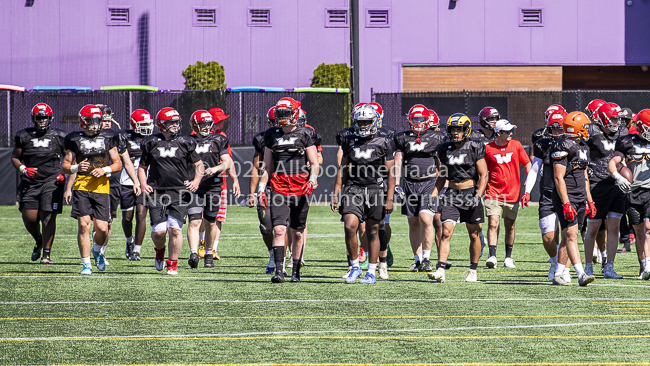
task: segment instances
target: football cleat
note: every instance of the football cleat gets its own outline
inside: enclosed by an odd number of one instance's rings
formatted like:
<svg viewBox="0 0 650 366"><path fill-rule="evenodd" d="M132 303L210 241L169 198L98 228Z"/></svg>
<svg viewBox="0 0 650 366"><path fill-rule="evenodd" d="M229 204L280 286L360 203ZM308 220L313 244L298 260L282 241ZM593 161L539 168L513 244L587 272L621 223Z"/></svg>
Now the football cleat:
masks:
<svg viewBox="0 0 650 366"><path fill-rule="evenodd" d="M39 237L35 242L35 243L31 257L31 261L37 261L40 257L41 259L41 252L43 245L42 241L42 237Z"/></svg>
<svg viewBox="0 0 650 366"><path fill-rule="evenodd" d="M136 251L134 251L129 258L130 261L141 261L140 253Z"/></svg>
<svg viewBox="0 0 650 366"><path fill-rule="evenodd" d="M265 274L270 275L268 274L273 274L274 270L275 270L275 266L272 266L272 268L269 264L266 268Z"/></svg>
<svg viewBox="0 0 650 366"><path fill-rule="evenodd" d="M53 264L53 261L51 260L49 255L47 256L45 256L40 259L40 263L46 265Z"/></svg>
<svg viewBox="0 0 650 366"><path fill-rule="evenodd" d="M419 271L421 267L421 262L419 261L417 261L410 266L409 266L408 270L412 272L417 272Z"/></svg>
<svg viewBox="0 0 650 366"><path fill-rule="evenodd" d="M81 275L91 275L92 273L92 265L90 264L81 263L82 267Z"/></svg>
<svg viewBox="0 0 650 366"><path fill-rule="evenodd" d="M497 260L498 259L494 256L490 256L486 261L486 267L489 268L496 268ZM504 261L504 265L505 267L505 263Z"/></svg>
<svg viewBox="0 0 650 366"><path fill-rule="evenodd" d="M294 270L291 276L290 282L292 282L296 283L300 282L300 276L298 272Z"/></svg>
<svg viewBox="0 0 650 366"><path fill-rule="evenodd" d="M168 260L166 261L167 267L167 274L170 275L177 275L178 273L178 261L174 261Z"/></svg>
<svg viewBox="0 0 650 366"><path fill-rule="evenodd" d="M285 281L284 276L285 278L286 272L282 271L284 272L279 272L274 275L271 279L271 282L274 283L284 283Z"/></svg>
<svg viewBox="0 0 650 366"><path fill-rule="evenodd" d="M96 264L98 270L103 271L106 269L106 263L104 255L100 252L91 251L95 260L95 264Z"/></svg>
<svg viewBox="0 0 650 366"><path fill-rule="evenodd" d="M349 266L348 270L342 277L342 279L347 279L350 274L352 270L352 266Z"/></svg>
<svg viewBox="0 0 650 366"><path fill-rule="evenodd" d="M591 263L586 263L585 265L584 272L589 276L593 276L593 264Z"/></svg>
<svg viewBox="0 0 650 366"><path fill-rule="evenodd" d="M382 279L386 280L389 279L388 270L387 272L388 266L386 262L380 262L378 266L379 277Z"/></svg>
<svg viewBox="0 0 650 366"><path fill-rule="evenodd" d="M420 267L419 270L419 271L426 272L428 272L427 273L432 271L432 269L430 265L430 260L429 258L425 258L422 262Z"/></svg>
<svg viewBox="0 0 650 366"><path fill-rule="evenodd" d="M213 256L209 254L205 254L207 255L204 258L204 267L207 268L213 268L214 266L213 260ZM269 274L268 272L267 274Z"/></svg>
<svg viewBox="0 0 650 366"><path fill-rule="evenodd" d="M445 281L445 271L443 268L439 268L434 272L430 272L427 274L429 278L429 279L438 281L440 283L444 283Z"/></svg>
<svg viewBox="0 0 650 366"><path fill-rule="evenodd" d="M198 267L199 261L199 257L198 253L191 253L190 258L189 256L188 262L189 266L194 269Z"/></svg>
<svg viewBox="0 0 650 366"><path fill-rule="evenodd" d="M582 286L587 286L587 285L595 280L595 277L593 276L589 276L585 273L582 273L579 277L579 285Z"/></svg>
<svg viewBox="0 0 650 366"><path fill-rule="evenodd" d="M615 272L614 268L613 267L613 262L609 263L607 263L604 267L604 271L603 275L605 279L621 279L624 277L623 276Z"/></svg>
<svg viewBox="0 0 650 366"><path fill-rule="evenodd" d="M645 268L643 272L641 274L641 279L644 280L649 280L650 278L650 268Z"/></svg>
<svg viewBox="0 0 650 366"><path fill-rule="evenodd" d="M466 282L477 282L477 270L473 269L470 269L466 271L467 275L465 281Z"/></svg>
<svg viewBox="0 0 650 366"><path fill-rule="evenodd" d="M134 243L129 243L127 240L126 244L125 255L127 259L131 259L130 258L133 252L134 247Z"/></svg>
<svg viewBox="0 0 650 366"><path fill-rule="evenodd" d="M505 267L503 268L508 268L515 269L516 267L513 259L508 257L509 258L505 258L503 266Z"/></svg>
<svg viewBox="0 0 650 366"><path fill-rule="evenodd" d="M213 249L212 254L213 252L213 257L215 260L219 260L221 259L219 255L217 253L215 249Z"/></svg>
<svg viewBox="0 0 650 366"><path fill-rule="evenodd" d="M361 276L363 273L360 267L353 267L350 272L348 276L345 280L346 283L348 284L352 284L356 282L357 278Z"/></svg>
<svg viewBox="0 0 650 366"><path fill-rule="evenodd" d="M205 255L206 251L204 243L204 240L201 240L199 246L198 250L198 254L202 259Z"/></svg>
<svg viewBox="0 0 650 366"><path fill-rule="evenodd" d="M366 273L366 275L363 279L359 280L359 283L362 284L376 284L376 276L370 273Z"/></svg>
<svg viewBox="0 0 650 366"><path fill-rule="evenodd" d="M452 264L448 259L447 262L445 264L445 270L449 270L452 266Z"/></svg>
<svg viewBox="0 0 650 366"><path fill-rule="evenodd" d="M563 286L567 286L570 284L566 282L562 275L556 275L553 277L552 284L555 285Z"/></svg>
<svg viewBox="0 0 650 366"><path fill-rule="evenodd" d="M566 269L563 271L562 277L567 284L571 283L571 277L570 272L568 268L564 268Z"/></svg>
<svg viewBox="0 0 650 366"><path fill-rule="evenodd" d="M164 269L165 259L164 261L165 252L165 248L159 249L154 248L156 253L155 258L155 266L158 271L162 271Z"/></svg>

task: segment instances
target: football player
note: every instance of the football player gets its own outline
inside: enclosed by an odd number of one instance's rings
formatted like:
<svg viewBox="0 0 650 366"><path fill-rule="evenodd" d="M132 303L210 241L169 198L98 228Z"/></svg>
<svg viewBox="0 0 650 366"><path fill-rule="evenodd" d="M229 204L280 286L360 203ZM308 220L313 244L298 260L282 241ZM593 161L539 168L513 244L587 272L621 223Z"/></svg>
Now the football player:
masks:
<svg viewBox="0 0 650 366"><path fill-rule="evenodd" d="M181 117L175 109L168 107L160 109L156 117L156 125L161 132L145 137L141 143L142 155L138 170L138 177L149 211L152 237L155 247L155 266L158 271L163 270L165 261L166 239L168 234L169 254L166 262L168 275L178 275L178 258L183 244L182 227L185 222L190 203L201 182L204 172L204 166L196 150L196 142L192 137L180 134L181 130Z"/></svg>
<svg viewBox="0 0 650 366"><path fill-rule="evenodd" d="M525 168L527 175L530 170L531 164L528 155L519 141L511 139L516 127L504 119L500 119L495 125L494 129L497 139L485 145L485 160L488 169L489 177L485 194L485 207L489 222L488 234L489 240L489 257L486 262L487 268L495 268L497 263L496 252L500 219L503 215L505 231L505 257L503 267L515 269L514 261L511 257L515 238L515 221L519 210L520 190L521 184L520 179L521 167Z"/></svg>
<svg viewBox="0 0 650 366"><path fill-rule="evenodd" d="M122 174L121 183L121 193L120 204L122 212L122 226L124 234L126 238L126 250L125 254L129 254L128 259L132 261L141 261L140 253L146 230L146 222L147 208L144 204L144 196L142 193L140 183L136 173L136 177L131 177L130 174ZM142 155L141 146L142 140L153 133L154 123L149 112L143 109L137 109L131 114L130 123L131 129L120 132L120 137L122 144L126 146L126 150L130 159L129 159L135 170L137 172ZM133 221L135 215L135 235L133 235ZM124 155L123 158L126 170L126 160Z"/></svg>
<svg viewBox="0 0 650 366"><path fill-rule="evenodd" d="M608 165L609 171L616 180L620 189L627 193L630 207L627 212L630 223L634 228L636 233L636 247L640 268L639 278L646 280L650 279L650 168L649 164L650 158L650 109L644 109L637 114L637 128L638 134L630 134L617 139L615 147L616 151ZM626 164L633 174L634 182L630 182L619 173L616 166L621 163Z"/></svg>
<svg viewBox="0 0 650 366"><path fill-rule="evenodd" d="M270 281L274 283L284 283L283 267L285 238L287 234L287 224L292 229L293 239L292 245L293 267L291 282L300 282L300 273L302 250L302 237L306 223L309 207L308 198L316 187L319 169L316 145L316 135L313 129L305 127L298 127L298 122L300 103L290 98L282 98L276 105L275 113L278 127L267 129L264 138L265 151L264 158L264 168L257 190L259 200L258 204L264 208L270 207L271 218L274 234L274 246L275 274ZM266 188L268 182L271 188L270 193L267 198Z"/></svg>
<svg viewBox="0 0 650 366"><path fill-rule="evenodd" d="M550 116L559 113L565 115L567 114L565 109L561 105L557 104L553 104L546 109L545 114L545 126L541 128L534 131L531 137L531 141L533 144L538 140L542 138L546 138L550 137L550 131L546 124L547 124ZM533 156L530 157L533 158Z"/></svg>
<svg viewBox="0 0 650 366"><path fill-rule="evenodd" d="M73 189L71 217L78 219L78 242L83 268L80 274L87 275L93 274L90 259L91 250L90 239L90 224L92 220L95 231L94 238L95 242L92 252L97 268L101 271L105 270L105 259L100 247L106 244L108 232L108 225L111 220L110 209L110 188L108 179L113 172L121 171L122 166L118 151L119 137L114 131L101 128L103 116L102 110L95 105L86 105L79 111L79 120L82 131L76 131L69 134L65 137L66 154L62 166L64 174L76 174Z"/></svg>
<svg viewBox="0 0 650 366"><path fill-rule="evenodd" d="M433 209L439 194L438 207L441 217L443 229L437 263L435 272L428 273L429 278L441 282L445 282L445 269L450 250L450 240L458 219L466 225L470 240L470 265L465 282L476 282L478 262L480 255L481 241L479 235L484 218L482 199L486 187L488 176L487 167L485 161L485 146L482 142L468 139L472 131L471 121L467 116L461 113L455 113L450 116L447 122L447 133L449 141L438 146L437 154L441 164L440 173L433 191L430 207ZM448 180L449 185L444 193L440 194Z"/></svg>
<svg viewBox="0 0 650 366"><path fill-rule="evenodd" d="M255 191L259 182L260 171L262 168L265 148L264 139L265 130L254 136L253 139L254 155L252 161L251 177L249 183L249 188L248 207L257 207L258 219L260 223L260 232L269 254L269 260L266 269L266 274L272 274L275 269L275 262L273 250L273 240L272 225L269 207L264 207L257 205L257 195ZM275 113L275 105L267 111L267 123L269 129L276 126ZM270 194L268 186L267 188L267 195Z"/></svg>
<svg viewBox="0 0 650 366"><path fill-rule="evenodd" d="M217 231L217 218L222 198L222 174L232 166L232 160L227 149L229 145L227 137L217 133L211 133L214 121L211 113L205 110L198 110L193 113L190 120L191 127L195 133L191 136L196 140L196 151L205 166L203 177L199 186L193 197L192 203L188 209L189 223L187 234L191 253L188 262L190 268L197 268L199 263L198 249L199 245L199 229L202 224L205 228L205 244L204 267L209 268L214 267L213 258L213 245L216 241Z"/></svg>
<svg viewBox="0 0 650 366"><path fill-rule="evenodd" d="M534 157L531 169L527 177L525 188L525 192L521 200L522 209L529 206L530 198L530 194L536 182L537 176L541 176L539 185L540 197L538 210L539 220L539 225L542 237L543 246L549 256L550 265L548 275L548 280L552 281L556 271L557 265L557 253L559 245L557 225L558 227L558 215L553 208L552 193L555 185L552 161L550 154L550 148L557 139L563 138L564 132L562 127L564 118L567 113L562 109L546 115L546 130L542 135L549 136L535 140L533 144L533 153ZM566 267L569 258L564 264L565 269L562 275L566 283L570 283L571 279L569 271L569 267Z"/></svg>
<svg viewBox="0 0 650 366"><path fill-rule="evenodd" d="M620 242L624 246L618 249L617 248L617 253L627 253L631 252L631 244L635 244L635 235L634 228L628 224L627 214L624 214L621 219L620 234ZM629 134L637 134L636 126L637 120L637 114L632 112L631 108L622 108L623 115L621 124L626 126ZM629 204L626 199L626 213L629 206Z"/></svg>
<svg viewBox="0 0 650 366"><path fill-rule="evenodd" d="M392 212L395 181L393 168L395 147L392 137L379 135L379 114L375 108L369 105L364 105L355 109L352 117L355 131L354 135L344 137L341 145L343 154L340 168L339 168L331 204L331 210L340 212L345 229L345 238L347 250L351 258L352 270L344 282L353 284L363 274L357 254L358 248L357 234L359 222L366 222L366 233L369 249L369 264L366 276L358 282L366 285L377 283L375 275L380 254L379 223L384 219L386 214ZM388 175L387 188L384 179ZM341 206L339 207L339 192Z"/></svg>
<svg viewBox="0 0 650 366"><path fill-rule="evenodd" d="M621 190L616 187L616 179L609 173L608 165L615 152L616 141L619 137L627 135L627 128L621 125L622 111L616 103L605 103L599 107L595 114L596 128L592 129L587 144L590 150L591 165L593 173L590 177L590 191L598 213L588 220L586 233L584 237L585 259L585 271L589 277L594 274L592 260L595 242L598 234L601 230L601 222L605 220L606 232L599 236L606 240L606 256L603 255L604 262L603 270L604 278L611 278L618 279L622 278L613 268L618 242L618 235L620 228L620 220L625 212L625 197Z"/></svg>
<svg viewBox="0 0 650 366"><path fill-rule="evenodd" d="M471 133L469 137L470 140L476 140L486 144L495 140L496 139L496 135L494 131L494 127L496 123L501 117L497 109L496 108L489 106L482 108L478 115L478 120L480 129L472 129Z"/></svg>
<svg viewBox="0 0 650 366"><path fill-rule="evenodd" d="M441 228L440 215L429 208L429 203L433 189L436 183L437 173L437 147L445 141L445 135L430 128L432 120L431 115L435 115L434 125L438 124L438 119L434 112L421 105L415 105L410 110L408 116L410 130L399 133L394 138L396 151L395 156L395 170L396 182L399 182L400 176L404 175L404 190L396 184L396 192L404 192L402 214L407 216L409 227L409 237L414 256L418 257L418 251L421 250L422 258L421 264L417 263L418 269L427 273L431 271L430 256L434 238L438 236ZM380 278L382 275L382 263L380 263Z"/></svg>
<svg viewBox="0 0 650 366"><path fill-rule="evenodd" d="M61 172L60 161L65 152L64 141L64 132L51 126L53 118L53 112L50 106L44 103L38 103L32 109L31 117L33 126L17 132L14 139L15 143L12 155L12 164L20 172L21 182L18 188L19 192L19 207L25 227L35 241L31 258L32 262L40 259L41 264L52 264L50 257L51 249L56 229L56 216L62 212L64 183L66 178Z"/></svg>
<svg viewBox="0 0 650 366"><path fill-rule="evenodd" d="M550 153L553 162L554 180L555 184L552 196L555 212L563 212L558 218L562 232L558 257L558 263L552 283L556 285L568 285L563 276L567 256L571 261L578 276L580 286L585 286L593 281L594 277L586 274L582 265L577 242L578 233L586 215L590 218L594 218L597 212L589 190L589 179L587 171L589 164L589 148L585 142L589 137L589 118L582 112L571 112L563 119L563 127L565 138L556 140L552 147ZM586 205L589 209L587 214Z"/></svg>

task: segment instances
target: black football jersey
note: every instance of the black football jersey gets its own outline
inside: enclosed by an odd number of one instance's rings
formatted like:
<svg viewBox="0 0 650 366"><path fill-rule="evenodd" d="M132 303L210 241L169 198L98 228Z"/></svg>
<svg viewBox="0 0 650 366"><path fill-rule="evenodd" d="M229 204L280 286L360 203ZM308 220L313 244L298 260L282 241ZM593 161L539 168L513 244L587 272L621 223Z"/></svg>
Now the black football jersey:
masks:
<svg viewBox="0 0 650 366"><path fill-rule="evenodd" d="M442 133L430 130L425 131L418 136L415 132L408 130L395 135L394 139L396 151L403 153L403 166L402 173L405 178L415 178L428 176L436 173L436 158L438 146L444 142L445 137Z"/></svg>
<svg viewBox="0 0 650 366"><path fill-rule="evenodd" d="M354 129L353 127L349 127L341 130L337 132L335 139L338 146L342 146L343 139L347 136L350 135L354 135Z"/></svg>
<svg viewBox="0 0 650 366"><path fill-rule="evenodd" d="M273 151L274 173L294 175L307 172L307 162L306 149L311 146L315 146L317 137L315 132L312 128L302 127L298 127L286 134L280 127L274 127L269 129L265 132L264 141L265 146Z"/></svg>
<svg viewBox="0 0 650 366"><path fill-rule="evenodd" d="M191 136L196 140L196 152L203 162L205 167L214 167L221 164L221 155L228 155L228 150L229 142L227 137L220 134L210 134L206 137L196 134ZM211 176L204 176L199 186L198 193L207 193L209 192L216 193L221 191L222 177L222 172ZM190 173L194 178L194 168L190 166Z"/></svg>
<svg viewBox="0 0 650 366"><path fill-rule="evenodd" d="M253 142L252 142L255 152L260 153L263 157L265 151L264 136L266 131L263 131L253 137Z"/></svg>
<svg viewBox="0 0 650 366"><path fill-rule="evenodd" d="M441 163L446 166L446 177L448 181L457 183L469 179L474 179L478 184L478 172L476 162L485 158L485 146L482 142L475 140L468 140L458 149L453 142L446 142L438 146L437 153ZM443 175L445 172L441 172Z"/></svg>
<svg viewBox="0 0 650 366"><path fill-rule="evenodd" d="M378 136L393 138L395 136L396 132L394 128L387 126L383 126L385 127L378 128L377 133Z"/></svg>
<svg viewBox="0 0 650 366"><path fill-rule="evenodd" d="M374 137L365 139L352 134L346 136L342 142L343 157L349 161L348 166L347 180L344 184L349 185L351 184L361 186L381 186L388 175L387 169L384 162L394 160L395 148L393 138L384 136L375 135Z"/></svg>
<svg viewBox="0 0 650 366"><path fill-rule="evenodd" d="M542 138L535 141L533 145L533 155L543 161L541 173L540 188L540 192L548 191L552 191L555 185L554 180L554 173L550 153L551 148L555 141L554 139L549 137L550 138Z"/></svg>
<svg viewBox="0 0 650 366"><path fill-rule="evenodd" d="M473 140L481 142L485 145L489 144L491 142L496 140L496 133L494 133L490 136L485 135L481 128L476 129L472 129L472 130L469 136L469 140Z"/></svg>
<svg viewBox="0 0 650 366"><path fill-rule="evenodd" d="M65 152L65 144L64 146L65 133L61 130L50 127L45 133L39 133L35 128L31 127L18 131L14 139L15 142L14 147L22 150L21 162L27 167L37 168L37 175L33 178L29 178L23 175L22 179L32 182L41 181L54 177L61 173L61 160Z"/></svg>
<svg viewBox="0 0 650 366"><path fill-rule="evenodd" d="M633 191L640 188L650 189L650 142L635 134L620 137L616 142L615 150L617 155L624 157L628 167L632 171L634 179L633 178L632 187Z"/></svg>
<svg viewBox="0 0 650 366"><path fill-rule="evenodd" d="M196 151L196 143L193 137L182 135L166 140L163 134L159 133L148 136L143 139L140 146L142 152L140 165L148 167L148 184L155 189L163 190L166 189L184 189L186 184L194 177L195 167L192 165L201 160Z"/></svg>
<svg viewBox="0 0 650 366"><path fill-rule="evenodd" d="M588 168L590 160L589 153L589 146L584 142L578 143L569 139L557 139L551 148L550 154L554 165L558 164L566 166L566 171L564 179L569 200L573 203L584 203L586 200L586 183L584 171ZM557 192L557 187L554 187L554 195L559 195Z"/></svg>
<svg viewBox="0 0 650 366"><path fill-rule="evenodd" d="M531 138L531 142L534 144L537 140L544 138L548 138L551 137L550 135L546 133L546 128L542 128L535 130L532 134Z"/></svg>
<svg viewBox="0 0 650 366"><path fill-rule="evenodd" d="M587 145L589 146L591 166L593 173L590 177L590 183L597 183L602 181L613 184L615 183L615 179L610 174L608 168L608 164L615 152L616 139L625 135L621 129L616 133L612 134L606 134L599 128L595 128L590 135Z"/></svg>
<svg viewBox="0 0 650 366"><path fill-rule="evenodd" d="M138 169L142 154L141 147L141 143L145 136L140 135L132 130L124 130L119 132L119 134L121 149L128 151L129 156L132 163L133 163L136 174ZM123 168L121 175L120 183L123 185L127 185L130 186L134 184L127 172Z"/></svg>
<svg viewBox="0 0 650 366"><path fill-rule="evenodd" d="M112 161L109 153L112 148L120 148L119 135L114 131L109 129L105 129L93 136L88 136L82 131L76 131L69 134L65 137L65 149L73 152L76 156L77 165L87 159L90 164L90 167L87 172L78 172L77 176L90 176L92 171L97 168L100 168L112 165Z"/></svg>

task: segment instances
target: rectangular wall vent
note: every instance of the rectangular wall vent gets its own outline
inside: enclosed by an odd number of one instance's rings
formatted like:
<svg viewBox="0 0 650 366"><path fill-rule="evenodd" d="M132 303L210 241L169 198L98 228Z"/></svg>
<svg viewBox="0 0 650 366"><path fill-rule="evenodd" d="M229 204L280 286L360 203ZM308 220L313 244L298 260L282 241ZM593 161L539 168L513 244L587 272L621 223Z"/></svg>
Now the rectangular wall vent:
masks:
<svg viewBox="0 0 650 366"><path fill-rule="evenodd" d="M325 9L325 27L349 27L348 9L344 8L337 9Z"/></svg>
<svg viewBox="0 0 650 366"><path fill-rule="evenodd" d="M270 13L270 9L249 8L248 17L248 26L271 26Z"/></svg>
<svg viewBox="0 0 650 366"><path fill-rule="evenodd" d="M193 7L193 20L192 25L196 27L217 27L216 18L217 18L216 13L216 8L212 7Z"/></svg>
<svg viewBox="0 0 650 366"><path fill-rule="evenodd" d="M109 6L108 8L107 21L107 25L116 26L131 26L130 19L130 8L128 7Z"/></svg>
<svg viewBox="0 0 650 366"><path fill-rule="evenodd" d="M366 9L366 27L390 27L390 16L389 9Z"/></svg>
<svg viewBox="0 0 650 366"><path fill-rule="evenodd" d="M519 21L519 27L543 27L543 17L542 8L520 8Z"/></svg>

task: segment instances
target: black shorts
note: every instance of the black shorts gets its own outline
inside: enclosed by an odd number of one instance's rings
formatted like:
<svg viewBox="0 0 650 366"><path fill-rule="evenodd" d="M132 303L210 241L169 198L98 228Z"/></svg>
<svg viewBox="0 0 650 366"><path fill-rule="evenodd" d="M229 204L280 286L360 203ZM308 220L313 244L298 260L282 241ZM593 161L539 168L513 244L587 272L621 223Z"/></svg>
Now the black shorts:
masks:
<svg viewBox="0 0 650 366"><path fill-rule="evenodd" d="M539 201L538 214L540 220L556 213L556 212L553 206L552 191L543 191Z"/></svg>
<svg viewBox="0 0 650 366"><path fill-rule="evenodd" d="M447 189L444 194L440 195L438 205L441 216L441 220L443 223L447 221L455 223L460 219L460 223L475 224L479 224L484 222L484 207L481 198L476 196L476 187L461 190L455 189Z"/></svg>
<svg viewBox="0 0 650 366"><path fill-rule="evenodd" d="M407 216L408 218L413 217L418 217L420 213L424 212L429 213L432 215L437 211L437 199L432 199L431 194L432 193L436 183L436 178L420 180L409 180L405 179L405 184L404 189L406 197L402 206L402 214ZM433 202L432 211L429 207L429 202Z"/></svg>
<svg viewBox="0 0 650 366"><path fill-rule="evenodd" d="M215 222L217 216L219 211L221 198L221 192L210 192L208 193L196 193L192 194L192 201L188 209L188 215L190 221L203 219L204 218L209 222Z"/></svg>
<svg viewBox="0 0 650 366"><path fill-rule="evenodd" d="M385 203L385 193L383 187L361 187L354 185L343 187L339 211L342 216L352 214L358 217L360 222L364 222L370 219L380 222L385 219L384 201Z"/></svg>
<svg viewBox="0 0 650 366"><path fill-rule="evenodd" d="M193 195L190 191L184 190L154 190L151 194L145 193L144 201L149 210L151 227L167 221L169 216L171 216L183 223L185 223L189 208L191 204Z"/></svg>
<svg viewBox="0 0 650 366"><path fill-rule="evenodd" d="M135 208L137 204L138 205L145 205L144 198L144 191L138 196L136 196L133 190L133 186L126 186L122 185L121 187L120 206L122 211L128 211Z"/></svg>
<svg viewBox="0 0 650 366"><path fill-rule="evenodd" d="M118 182L117 184L111 185L110 188L110 214L112 219L115 219L117 216L117 212L118 206L120 203L122 191L121 190L121 186Z"/></svg>
<svg viewBox="0 0 650 366"><path fill-rule="evenodd" d="M578 229L581 230L585 219L586 203L584 202L571 203L578 215L574 215L574 219L571 221L566 220L564 216L564 206L560 198L555 194L553 194L553 204L555 211L557 214L561 230L563 230L574 225L578 225Z"/></svg>
<svg viewBox="0 0 650 366"><path fill-rule="evenodd" d="M621 214L625 214L626 203L624 194L617 185L602 181L591 186L591 195L596 207L596 213L595 220L601 220L606 218L609 212L613 212Z"/></svg>
<svg viewBox="0 0 650 366"><path fill-rule="evenodd" d="M264 208L258 205L256 208L257 210L258 219L260 224L260 233L263 235L267 235L272 233L273 224L272 223L270 211L270 207Z"/></svg>
<svg viewBox="0 0 650 366"><path fill-rule="evenodd" d="M73 190L71 217L76 218L86 216L90 216L98 220L109 222L111 221L110 208L110 195L100 193L77 190Z"/></svg>
<svg viewBox="0 0 650 366"><path fill-rule="evenodd" d="M627 195L629 201L629 205L627 213L631 225L637 225L643 223L643 220L647 218L650 219L650 189L639 188ZM637 215L638 212L638 217L632 217ZM634 222L638 220L639 222Z"/></svg>
<svg viewBox="0 0 650 366"><path fill-rule="evenodd" d="M47 181L32 183L27 182L27 180L22 180L19 186L19 209L22 213L22 209L31 210L39 210L45 212L52 212L56 214L62 213L63 200L63 196L65 189L65 184L57 184L56 180L52 179Z"/></svg>
<svg viewBox="0 0 650 366"><path fill-rule="evenodd" d="M271 191L268 197L272 226L288 226L295 230L302 230L306 227L306 223L309 209L309 203L306 196L287 196Z"/></svg>

